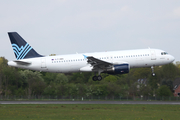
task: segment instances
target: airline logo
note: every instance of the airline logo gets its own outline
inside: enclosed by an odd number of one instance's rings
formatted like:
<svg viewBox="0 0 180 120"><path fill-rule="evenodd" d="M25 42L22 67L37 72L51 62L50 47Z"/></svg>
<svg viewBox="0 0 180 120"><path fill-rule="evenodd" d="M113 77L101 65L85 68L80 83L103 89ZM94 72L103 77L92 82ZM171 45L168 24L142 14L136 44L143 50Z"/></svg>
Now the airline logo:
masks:
<svg viewBox="0 0 180 120"><path fill-rule="evenodd" d="M16 44L12 44L13 50L16 55L16 58L17 60L22 59L25 57L32 48L28 43L24 46L22 46L19 48L20 47Z"/></svg>

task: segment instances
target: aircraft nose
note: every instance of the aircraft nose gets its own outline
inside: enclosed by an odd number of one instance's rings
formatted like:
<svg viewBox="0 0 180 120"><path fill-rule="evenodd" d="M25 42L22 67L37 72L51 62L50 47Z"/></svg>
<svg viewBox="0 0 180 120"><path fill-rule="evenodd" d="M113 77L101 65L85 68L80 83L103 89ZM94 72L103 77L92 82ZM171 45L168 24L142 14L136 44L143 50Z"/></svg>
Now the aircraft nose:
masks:
<svg viewBox="0 0 180 120"><path fill-rule="evenodd" d="M175 60L174 56L171 55L170 57L170 61L172 61L172 62Z"/></svg>

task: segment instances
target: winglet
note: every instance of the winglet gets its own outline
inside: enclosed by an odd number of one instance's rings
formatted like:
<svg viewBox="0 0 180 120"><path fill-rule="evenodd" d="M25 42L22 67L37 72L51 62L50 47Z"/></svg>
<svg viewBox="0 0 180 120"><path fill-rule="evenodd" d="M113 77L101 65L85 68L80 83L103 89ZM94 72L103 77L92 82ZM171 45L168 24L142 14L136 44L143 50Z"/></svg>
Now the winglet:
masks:
<svg viewBox="0 0 180 120"><path fill-rule="evenodd" d="M88 56L87 56L83 54L85 60L86 59L87 59Z"/></svg>

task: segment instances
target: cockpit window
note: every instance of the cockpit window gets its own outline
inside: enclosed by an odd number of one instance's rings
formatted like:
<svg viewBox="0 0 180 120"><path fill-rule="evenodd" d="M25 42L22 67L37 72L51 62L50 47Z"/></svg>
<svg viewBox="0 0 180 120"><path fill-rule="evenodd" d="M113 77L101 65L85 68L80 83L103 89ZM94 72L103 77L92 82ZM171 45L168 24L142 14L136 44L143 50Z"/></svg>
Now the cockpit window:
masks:
<svg viewBox="0 0 180 120"><path fill-rule="evenodd" d="M161 55L167 55L169 53L165 52L161 52Z"/></svg>

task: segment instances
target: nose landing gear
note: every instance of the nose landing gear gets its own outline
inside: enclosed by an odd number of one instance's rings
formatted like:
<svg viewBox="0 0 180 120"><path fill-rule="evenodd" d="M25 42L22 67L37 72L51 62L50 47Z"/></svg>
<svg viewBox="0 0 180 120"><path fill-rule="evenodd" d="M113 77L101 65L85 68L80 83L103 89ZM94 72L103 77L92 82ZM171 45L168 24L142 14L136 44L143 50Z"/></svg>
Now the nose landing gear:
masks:
<svg viewBox="0 0 180 120"><path fill-rule="evenodd" d="M152 74L153 78L155 75L154 70L154 66L151 66Z"/></svg>

